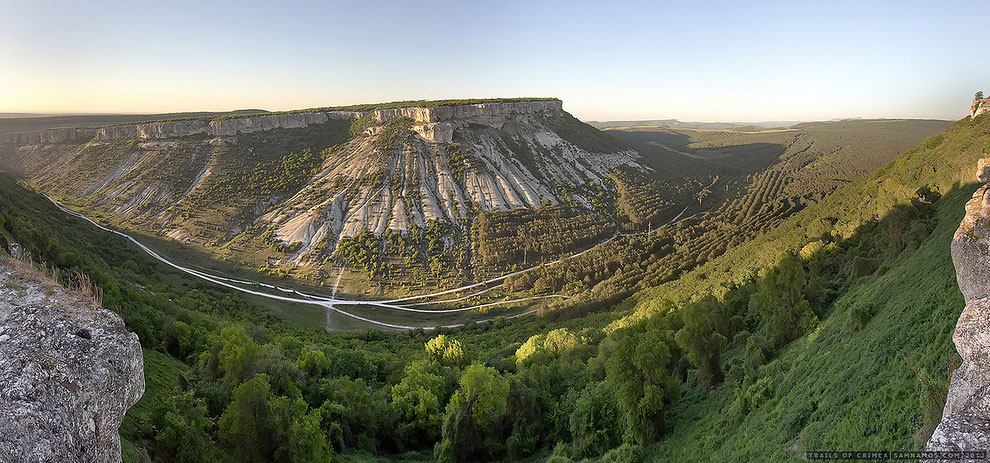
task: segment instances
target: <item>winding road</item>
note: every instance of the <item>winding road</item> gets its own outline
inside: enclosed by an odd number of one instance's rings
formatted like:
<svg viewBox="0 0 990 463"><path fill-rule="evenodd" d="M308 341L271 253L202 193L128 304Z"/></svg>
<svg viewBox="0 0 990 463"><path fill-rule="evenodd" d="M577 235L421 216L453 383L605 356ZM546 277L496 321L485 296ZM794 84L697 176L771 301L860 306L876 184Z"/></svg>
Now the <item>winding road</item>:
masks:
<svg viewBox="0 0 990 463"><path fill-rule="evenodd" d="M448 309L421 309L410 307L410 305L422 305L430 303L447 303L465 300L491 290L487 288L469 295L453 299L409 304L405 306L397 304L403 302L431 298L464 291L481 286L489 285L543 266L549 266L582 255L619 237L647 233L622 234L617 232L611 237L589 248L553 261L460 287L432 293L387 300L348 300L309 294L290 288L286 288L255 281L234 279L223 277L180 265L167 259L128 234L104 226L77 212L70 210L46 194L46 198L62 211L72 216L85 220L99 229L125 238L153 258L186 274L243 293L280 301L320 306L327 312L327 324L326 328L330 328L329 314L332 312L377 326L402 330L422 329L433 330L439 327L449 328L462 326L463 323L446 325L414 326L389 323L360 316L341 309L337 306L369 306L398 311L421 313L454 313L470 311L502 305L548 298L556 298L567 299L571 296L554 294L521 298ZM299 296L293 297L245 288L241 285L257 286ZM685 207L678 215L660 227L675 223L692 217L681 218L689 207ZM534 313L538 308L505 317L514 318ZM495 317L473 321L477 323L484 323L494 321Z"/></svg>

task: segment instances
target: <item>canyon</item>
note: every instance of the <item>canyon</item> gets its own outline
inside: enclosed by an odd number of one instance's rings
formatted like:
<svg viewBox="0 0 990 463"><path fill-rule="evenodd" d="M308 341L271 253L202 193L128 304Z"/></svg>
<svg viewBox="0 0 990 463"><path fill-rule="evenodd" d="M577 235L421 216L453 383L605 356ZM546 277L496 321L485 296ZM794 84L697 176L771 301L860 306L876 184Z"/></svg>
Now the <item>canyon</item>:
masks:
<svg viewBox="0 0 990 463"><path fill-rule="evenodd" d="M340 242L368 232L379 237L440 226L445 252L471 236L471 220L482 213L563 205L575 213L610 214L601 204L595 205L595 195L616 194L615 168L646 178L653 174L638 152L613 142L563 111L561 100L543 99L429 106L389 107L371 110L310 110L287 113L164 121L91 128L48 129L39 133L4 134L1 140L10 154L3 159L10 170L22 173L27 184L85 212L112 217L115 225L138 229L250 267L272 267L304 272L339 271L338 259L330 261Z"/></svg>

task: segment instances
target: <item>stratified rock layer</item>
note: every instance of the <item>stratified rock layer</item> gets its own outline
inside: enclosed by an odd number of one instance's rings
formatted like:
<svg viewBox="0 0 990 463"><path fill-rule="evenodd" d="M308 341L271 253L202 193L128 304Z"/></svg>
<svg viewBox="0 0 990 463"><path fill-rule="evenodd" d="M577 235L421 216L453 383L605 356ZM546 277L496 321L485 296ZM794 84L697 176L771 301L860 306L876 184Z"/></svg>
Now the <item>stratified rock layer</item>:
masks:
<svg viewBox="0 0 990 463"><path fill-rule="evenodd" d="M954 330L953 340L963 363L953 372L941 421L928 442L926 451L990 451L990 188L984 184L966 205L966 215L955 234L951 247L953 262L957 272L957 281L967 303ZM983 183L990 181L990 167L985 159L979 162L977 177Z"/></svg>
<svg viewBox="0 0 990 463"><path fill-rule="evenodd" d="M651 171L640 154L608 139L563 111L561 100L522 100L518 101L383 109L365 112L315 111L216 119L196 119L123 125L93 129L61 129L42 132L42 142L22 143L21 135L10 136L19 142L0 163L9 165L32 187L91 212L110 215L185 244L211 252L226 243L238 242L224 258L259 266L286 266L309 272L330 269L329 259L343 239L356 237L366 230L378 236L427 228L432 221L469 236L466 220L476 213L567 204L587 212L610 213L596 209L593 193L617 191L612 175L618 169L645 175ZM251 187L263 184L276 186L252 189L252 195L238 196L222 183L263 165L252 156L269 159L269 167L285 160L290 153L265 140L280 137L287 140L320 139L356 118L366 118L367 127L331 148L309 178L282 189L284 174L278 179L257 175ZM277 241L286 244L287 253L274 253L262 263L255 255ZM54 142L75 136L75 142Z"/></svg>
<svg viewBox="0 0 990 463"><path fill-rule="evenodd" d="M275 129L303 128L324 123L331 119L352 119L368 115L368 111L313 110L288 113L241 116L209 120L205 118L146 122L142 123L113 125L105 127L55 128L37 132L5 133L0 135L0 144L20 145L42 143L63 143L81 140L105 141L119 139L165 139L198 135L217 136L229 136ZM399 117L407 117L418 123L429 127L422 132L424 138L432 138L434 129L441 137L438 141L444 141L441 134L449 134L452 129L449 124L437 126L438 122L469 119L481 124L500 128L507 118L515 115L562 111L562 103L558 100L535 100L514 102L499 102L429 107L413 107L370 111L370 116L380 122Z"/></svg>
<svg viewBox="0 0 990 463"><path fill-rule="evenodd" d="M121 447L118 429L128 408L137 402L145 388L141 347L135 334L128 332L118 315L96 307L84 298L49 285L5 261L0 261L0 398L0 461L7 462L117 462L121 461Z"/></svg>

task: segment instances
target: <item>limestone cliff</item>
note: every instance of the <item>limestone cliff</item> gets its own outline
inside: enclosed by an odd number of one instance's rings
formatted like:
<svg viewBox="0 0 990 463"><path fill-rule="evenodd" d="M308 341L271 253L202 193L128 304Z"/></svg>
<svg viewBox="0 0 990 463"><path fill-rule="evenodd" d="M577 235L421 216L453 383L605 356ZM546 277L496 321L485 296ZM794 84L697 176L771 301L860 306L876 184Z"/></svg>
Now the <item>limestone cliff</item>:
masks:
<svg viewBox="0 0 990 463"><path fill-rule="evenodd" d="M449 231L445 246L453 246L453 234L468 235L470 218L482 212L565 204L583 212L611 214L594 196L618 191L612 175L617 168L645 174L651 172L639 154L565 113L560 100L521 100L354 111L316 111L229 118L155 122L90 129L64 129L42 132L39 141L18 141L7 164L12 164L30 186L79 207L206 250L231 245L226 258L240 259L255 266L279 265L320 269L335 251L341 239L360 235L364 229L382 237L390 231L404 234L437 220ZM282 189L301 163L268 178L266 169L288 164L290 152L304 149L327 150L305 168L305 177ZM273 251L280 242L289 252Z"/></svg>
<svg viewBox="0 0 990 463"><path fill-rule="evenodd" d="M0 134L0 144L21 145L43 143L63 143L88 140L105 141L120 139L163 139L185 137L198 135L213 136L230 136L242 133L250 133L278 128L301 128L324 123L330 119L351 119L359 117L365 113L353 111L313 111L305 112L237 117L210 120L202 118L196 119L161 121L88 128L58 128L37 132L13 133Z"/></svg>
<svg viewBox="0 0 990 463"><path fill-rule="evenodd" d="M974 98L973 102L971 106L971 118L975 118L982 114L990 111L990 98Z"/></svg>
<svg viewBox="0 0 990 463"><path fill-rule="evenodd" d="M46 462L65 461L106 462L121 461L121 447L118 429L128 408L136 403L144 391L142 351L136 335L127 331L117 315L96 306L91 300L61 288L24 264L6 259L0 261L0 400L0 462Z"/></svg>
<svg viewBox="0 0 990 463"><path fill-rule="evenodd" d="M963 361L951 376L947 398L940 423L929 440L926 449L932 451L990 451L990 188L986 185L990 180L990 167L986 158L979 161L977 177L984 184L966 205L966 215L955 234L951 245L952 259L957 272L957 281L967 303L957 323L953 337L956 348Z"/></svg>
<svg viewBox="0 0 990 463"><path fill-rule="evenodd" d="M257 132L278 128L289 129L321 124L330 119L354 119L367 115L369 111L323 110L313 110L287 113L232 117L213 120L203 118L114 125L106 127L78 128L58 128L37 132L11 133L0 134L0 144L21 145L39 143L65 143L79 140L150 139L163 139L202 135L215 137ZM530 101L485 103L428 107L410 107L370 111L371 117L381 122L398 117L412 118L419 126L427 125L434 128L440 122L454 120L468 121L498 128L510 117L514 115L561 111L562 107L560 100L536 100ZM447 128L441 133L450 133Z"/></svg>

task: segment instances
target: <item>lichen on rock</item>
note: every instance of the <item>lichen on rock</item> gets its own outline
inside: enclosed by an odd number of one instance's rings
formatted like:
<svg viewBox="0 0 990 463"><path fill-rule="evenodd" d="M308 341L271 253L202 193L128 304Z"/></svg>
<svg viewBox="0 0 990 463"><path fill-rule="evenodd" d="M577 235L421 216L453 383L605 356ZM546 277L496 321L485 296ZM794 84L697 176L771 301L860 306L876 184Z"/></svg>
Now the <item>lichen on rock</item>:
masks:
<svg viewBox="0 0 990 463"><path fill-rule="evenodd" d="M63 289L26 265L9 259L0 259L0 402L0 462L45 462L62 461L121 462L121 447L118 429L127 410L139 400L145 389L141 346L136 335L128 331L117 314L98 307L84 296Z"/></svg>

